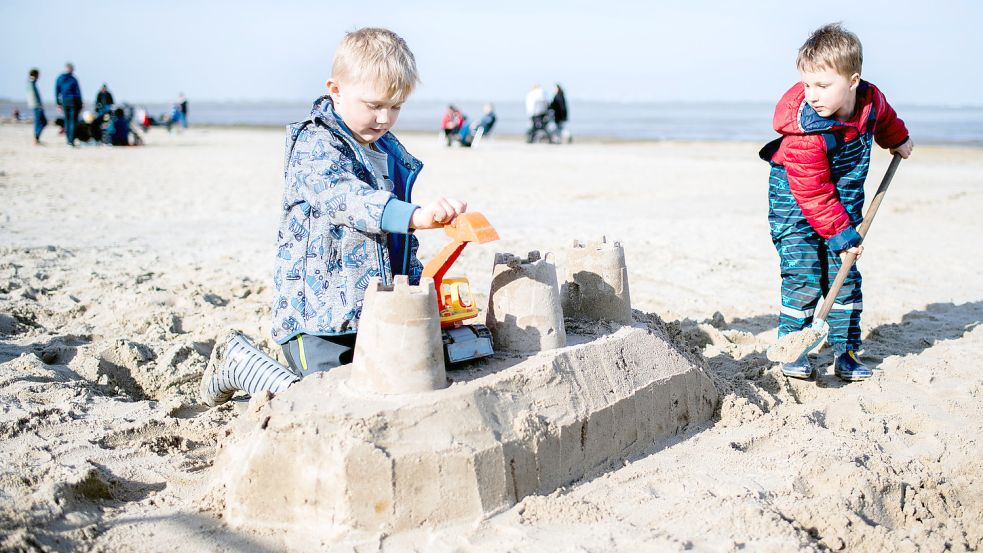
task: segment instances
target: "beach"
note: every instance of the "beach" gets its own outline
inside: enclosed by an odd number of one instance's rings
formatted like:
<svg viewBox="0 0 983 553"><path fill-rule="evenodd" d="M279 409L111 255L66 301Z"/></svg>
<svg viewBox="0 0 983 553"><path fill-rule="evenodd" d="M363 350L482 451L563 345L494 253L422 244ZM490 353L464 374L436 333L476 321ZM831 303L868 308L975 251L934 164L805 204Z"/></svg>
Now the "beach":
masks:
<svg viewBox="0 0 983 553"><path fill-rule="evenodd" d="M247 406L243 401L209 409L198 404L196 387L216 343L234 325L270 352L280 352L270 338L271 275L282 186L284 131L275 129L196 128L173 135L153 128L142 148L67 147L50 127L43 147L32 146L29 125L0 124L0 434L0 549L15 551L311 551L820 551L972 551L983 545L983 327L983 263L978 242L983 233L983 147L918 145L911 159L903 162L868 237L860 267L864 277L863 358L876 368L873 379L849 385L834 379L829 348L814 357L824 374L820 382L787 380L764 353L776 337L780 277L767 222L767 164L759 160L757 142L578 142L568 145L534 145L493 137L472 149L446 148L436 133L399 135L425 167L413 193L416 204L447 196L465 200L496 227L500 241L466 248L454 270L469 277L480 304L487 301L494 253L560 252L574 240L618 240L624 247L636 315L658 317L679 345L699 356L723 399L714 419L550 494L529 496L508 510L465 524L379 536L369 541L306 542L303 529L271 531L228 526L212 469L218 447ZM445 244L442 232L421 230L421 259L429 259ZM866 190L872 195L891 158L876 148Z"/></svg>

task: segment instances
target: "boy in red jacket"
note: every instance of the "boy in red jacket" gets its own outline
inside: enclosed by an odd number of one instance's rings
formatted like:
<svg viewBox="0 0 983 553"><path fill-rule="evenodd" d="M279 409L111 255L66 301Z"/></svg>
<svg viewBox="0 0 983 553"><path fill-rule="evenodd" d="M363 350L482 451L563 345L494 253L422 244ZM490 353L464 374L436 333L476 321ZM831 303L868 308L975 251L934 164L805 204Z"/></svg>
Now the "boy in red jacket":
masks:
<svg viewBox="0 0 983 553"><path fill-rule="evenodd" d="M906 159L914 148L905 125L875 86L861 79L862 47L858 37L836 23L817 29L799 49L796 64L802 79L786 92L776 107L773 126L783 136L768 144L760 156L771 164L769 191L769 219L772 239L781 258L782 304L779 319L779 337L810 326L819 298L825 294L841 265L841 254L863 252L856 226L862 222L864 190L873 142ZM845 381L868 379L873 373L856 356L861 344L860 315L862 310L861 275L854 265L835 300L827 322L830 327L828 340L833 349L835 374ZM782 369L788 377L809 378L814 372L806 353Z"/></svg>

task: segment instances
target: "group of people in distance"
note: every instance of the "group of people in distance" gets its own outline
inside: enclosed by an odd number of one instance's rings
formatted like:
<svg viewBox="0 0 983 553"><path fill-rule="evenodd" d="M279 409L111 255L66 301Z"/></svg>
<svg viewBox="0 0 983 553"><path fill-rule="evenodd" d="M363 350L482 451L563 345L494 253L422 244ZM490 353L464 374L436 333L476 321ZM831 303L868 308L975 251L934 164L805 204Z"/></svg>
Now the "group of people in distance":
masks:
<svg viewBox="0 0 983 553"><path fill-rule="evenodd" d="M470 147L480 138L489 134L496 123L497 118L493 103L485 103L482 116L476 123L471 122L455 105L450 104L442 117L441 127L448 147L458 142L462 147Z"/></svg>
<svg viewBox="0 0 983 553"><path fill-rule="evenodd" d="M531 143L539 141L544 141L552 143L571 142L570 136L565 131L564 127L568 119L568 107L562 87L557 82L552 98L547 100L546 93L539 84L534 85L526 95L526 112L530 119L530 127L527 133L527 142Z"/></svg>
<svg viewBox="0 0 983 553"><path fill-rule="evenodd" d="M94 101L94 111L85 111L80 86L72 63L66 63L64 73L58 76L55 86L55 99L57 107L62 115L54 122L61 128L67 143L74 148L77 142L85 143L108 144L115 146L139 145L143 143L141 132L156 122L147 115L145 110L136 110L128 104L117 104L107 84L103 83ZM36 67L29 70L26 93L28 109L32 111L34 126L34 143L40 146L42 133L48 122L40 92L37 83L41 73ZM187 128L187 99L181 94L170 115L165 119L179 122Z"/></svg>
<svg viewBox="0 0 983 553"><path fill-rule="evenodd" d="M403 39L387 29L364 28L347 34L337 49L325 95L315 100L310 117L287 128L284 187L273 274L272 338L282 349L286 365L254 347L242 334L234 330L218 344L200 383L202 401L213 406L230 400L236 391L279 393L312 374L351 362L366 290L374 277L389 285L397 275L406 275L412 285L420 284L423 266L417 256L419 229L441 228L469 209L466 202L445 196L423 206L412 203L412 189L423 166L390 131L419 79L414 56ZM862 59L860 40L835 23L816 30L799 50L796 64L801 80L788 89L775 108L774 126L780 137L764 148L759 156L769 163L769 218L771 237L780 259L781 298L778 337L811 326L818 301L830 288L826 278L839 270L842 255L862 253L860 225L871 152L875 144L907 159L914 146L905 125L876 86L860 78ZM872 370L861 361L860 313L863 309L860 274L854 266L834 301L828 324L836 376L848 382L871 378ZM560 87L549 104L536 86L527 99L534 126L541 126L550 105L565 105ZM807 353L781 368L786 377L807 378L816 370ZM553 108L553 118L565 120L566 110ZM366 70L368 64L385 57L387 63Z"/></svg>

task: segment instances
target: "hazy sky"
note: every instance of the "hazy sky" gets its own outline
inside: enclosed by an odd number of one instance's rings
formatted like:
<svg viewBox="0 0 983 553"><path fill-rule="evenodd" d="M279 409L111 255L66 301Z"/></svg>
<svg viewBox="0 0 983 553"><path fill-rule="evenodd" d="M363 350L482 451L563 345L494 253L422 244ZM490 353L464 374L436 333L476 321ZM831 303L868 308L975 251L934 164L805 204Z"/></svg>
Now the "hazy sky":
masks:
<svg viewBox="0 0 983 553"><path fill-rule="evenodd" d="M531 84L561 82L571 98L607 100L661 100L774 101L798 77L793 65L796 49L814 28L838 19L862 38L865 57L863 76L879 85L894 103L983 105L983 30L983 3L966 1L898 1L746 2L721 0L660 2L498 0L471 4L418 0L360 2L312 1L161 2L0 0L0 97L21 100L29 67L40 67L42 97L50 103L54 81L66 60L74 62L87 104L105 81L119 101L170 100L182 91L192 100L309 99L322 93L333 52L343 32L363 26L387 26L405 38L415 54L423 82L415 97L444 100L521 99Z"/></svg>

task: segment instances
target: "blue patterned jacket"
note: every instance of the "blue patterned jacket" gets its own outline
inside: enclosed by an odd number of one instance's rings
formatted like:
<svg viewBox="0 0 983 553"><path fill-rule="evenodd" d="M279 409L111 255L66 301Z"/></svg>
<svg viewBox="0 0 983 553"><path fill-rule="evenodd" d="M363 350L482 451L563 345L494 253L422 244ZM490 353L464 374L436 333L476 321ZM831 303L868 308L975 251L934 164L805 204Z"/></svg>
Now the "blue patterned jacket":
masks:
<svg viewBox="0 0 983 553"><path fill-rule="evenodd" d="M274 273L273 338L282 345L298 334L325 335L351 334L357 331L365 291L371 277L378 276L387 284L391 283L393 274L408 274L413 285L419 282L422 266L416 255L418 240L408 230L409 219L416 206L409 203L413 184L423 165L407 151L391 133L386 133L375 145L389 156L389 183L378 174L333 108L330 96L316 100L309 120L288 125L284 173L285 183Z"/></svg>

